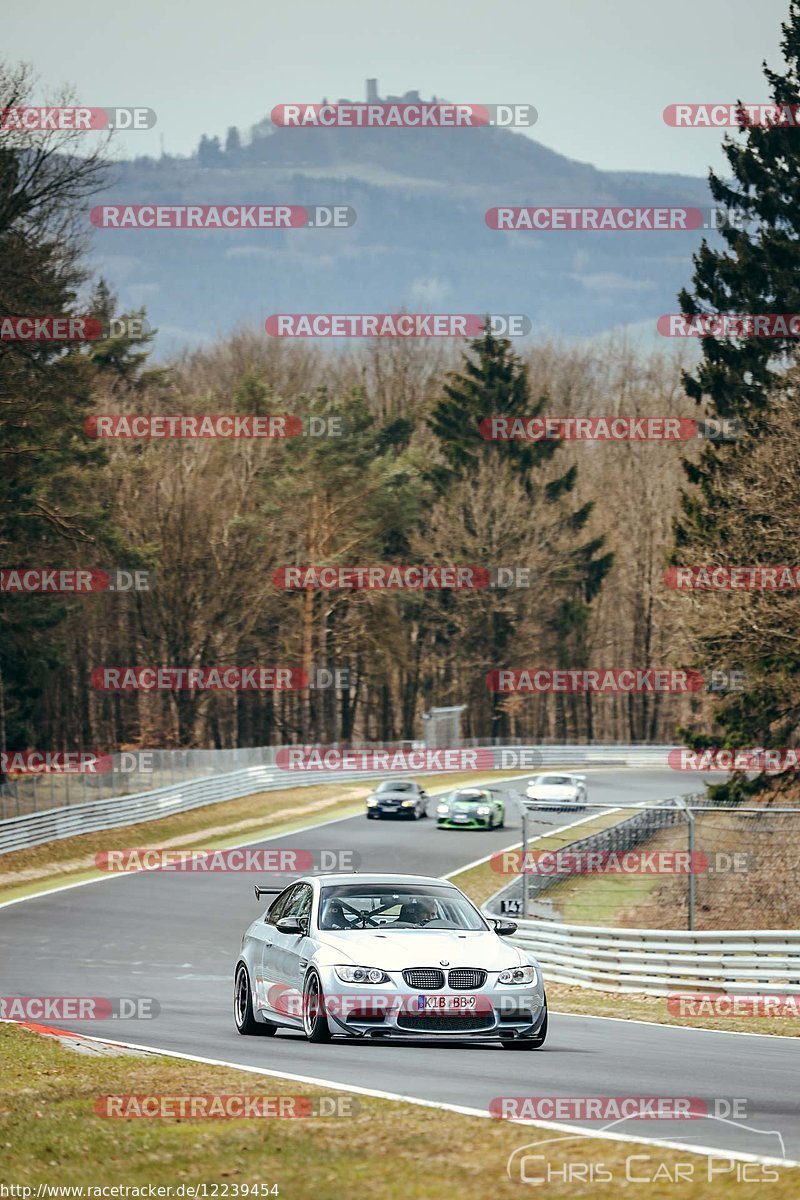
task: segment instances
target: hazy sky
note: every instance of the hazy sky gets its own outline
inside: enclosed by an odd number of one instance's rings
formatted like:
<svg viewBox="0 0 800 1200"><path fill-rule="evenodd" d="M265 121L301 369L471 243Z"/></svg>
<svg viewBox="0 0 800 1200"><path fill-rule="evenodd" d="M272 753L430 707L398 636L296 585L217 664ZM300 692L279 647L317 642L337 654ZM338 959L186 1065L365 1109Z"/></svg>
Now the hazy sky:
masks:
<svg viewBox="0 0 800 1200"><path fill-rule="evenodd" d="M411 89L469 103L526 102L538 108L539 120L531 136L566 156L609 169L667 171L704 175L709 165L722 166L719 131L671 129L662 123L662 109L671 102L767 101L760 61L780 66L778 43L788 0L587 0L404 0L293 0L144 0L76 9L60 0L5 1L2 7L2 56L7 60L30 60L46 88L67 81L89 105L141 105L157 110L157 129L118 137L117 154L159 153L161 136L169 153L190 153L203 133L223 135L230 124L246 130L279 102L362 97L365 77L378 77L381 95Z"/></svg>

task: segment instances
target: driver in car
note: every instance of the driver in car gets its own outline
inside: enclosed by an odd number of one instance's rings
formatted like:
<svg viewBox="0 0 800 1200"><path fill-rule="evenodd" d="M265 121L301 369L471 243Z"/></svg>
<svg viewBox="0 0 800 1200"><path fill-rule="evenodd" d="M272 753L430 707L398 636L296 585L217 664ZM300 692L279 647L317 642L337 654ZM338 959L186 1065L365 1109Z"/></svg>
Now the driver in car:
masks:
<svg viewBox="0 0 800 1200"><path fill-rule="evenodd" d="M437 917L437 910L435 900L424 897L405 903L402 907L399 915L398 924L402 923L422 927Z"/></svg>

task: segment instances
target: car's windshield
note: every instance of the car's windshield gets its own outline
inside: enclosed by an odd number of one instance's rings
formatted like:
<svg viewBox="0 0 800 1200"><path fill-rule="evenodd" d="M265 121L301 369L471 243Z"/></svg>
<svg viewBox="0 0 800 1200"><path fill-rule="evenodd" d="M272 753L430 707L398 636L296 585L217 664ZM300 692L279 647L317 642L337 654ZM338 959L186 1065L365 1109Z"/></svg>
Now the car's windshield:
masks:
<svg viewBox="0 0 800 1200"><path fill-rule="evenodd" d="M565 776L551 775L549 776L543 776L537 781L541 784L555 786L574 786L574 782L571 777Z"/></svg>
<svg viewBox="0 0 800 1200"><path fill-rule="evenodd" d="M414 787L413 783L400 781L384 781L378 785L376 792L412 792Z"/></svg>
<svg viewBox="0 0 800 1200"><path fill-rule="evenodd" d="M321 892L319 926L321 930L376 929L416 929L485 930L487 926L478 913L458 891L445 885L383 885L349 884L323 888Z"/></svg>
<svg viewBox="0 0 800 1200"><path fill-rule="evenodd" d="M447 797L448 803L471 804L486 804L491 798L489 793L484 791L468 790L456 790Z"/></svg>

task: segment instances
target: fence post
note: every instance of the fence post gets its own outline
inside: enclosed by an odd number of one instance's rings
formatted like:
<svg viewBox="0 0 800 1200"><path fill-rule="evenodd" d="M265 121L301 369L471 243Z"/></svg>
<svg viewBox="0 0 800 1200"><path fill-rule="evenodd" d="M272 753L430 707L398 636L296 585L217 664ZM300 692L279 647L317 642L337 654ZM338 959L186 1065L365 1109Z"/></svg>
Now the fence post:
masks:
<svg viewBox="0 0 800 1200"><path fill-rule="evenodd" d="M694 860L695 838L695 818L687 804L688 830L689 872L688 903L688 929L694 932L695 924L695 881Z"/></svg>
<svg viewBox="0 0 800 1200"><path fill-rule="evenodd" d="M529 890L528 885L527 859L528 837L528 813L524 806L522 806L522 857L521 861L522 879L522 911L523 919L528 919L528 894Z"/></svg>
<svg viewBox="0 0 800 1200"><path fill-rule="evenodd" d="M675 799L680 808L685 812L687 821L687 847L689 855L687 910L687 930L694 931L695 926L695 875L694 866L695 830L695 816L685 798L678 795Z"/></svg>

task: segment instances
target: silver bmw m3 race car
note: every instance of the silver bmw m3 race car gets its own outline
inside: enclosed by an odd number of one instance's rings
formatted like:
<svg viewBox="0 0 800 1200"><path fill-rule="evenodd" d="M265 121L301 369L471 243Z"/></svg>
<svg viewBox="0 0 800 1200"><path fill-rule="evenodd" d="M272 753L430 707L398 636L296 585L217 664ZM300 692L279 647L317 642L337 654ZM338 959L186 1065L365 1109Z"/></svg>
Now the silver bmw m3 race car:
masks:
<svg viewBox="0 0 800 1200"><path fill-rule="evenodd" d="M372 874L329 874L303 877L280 891L256 887L257 898L271 893L271 906L245 930L235 971L234 1020L240 1034L274 1035L281 1028L303 1031L310 1042L329 1042L333 1036L352 1038L498 1039L505 1049L540 1049L547 1035L547 1005L541 973L535 959L507 939L517 925L502 919L487 919L459 889L445 880L412 875Z"/></svg>

